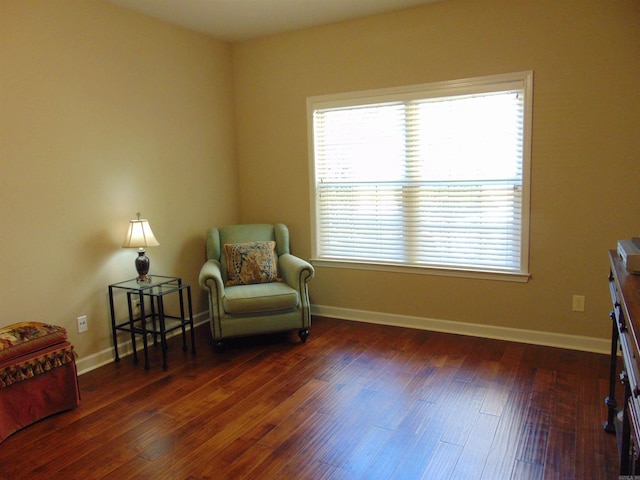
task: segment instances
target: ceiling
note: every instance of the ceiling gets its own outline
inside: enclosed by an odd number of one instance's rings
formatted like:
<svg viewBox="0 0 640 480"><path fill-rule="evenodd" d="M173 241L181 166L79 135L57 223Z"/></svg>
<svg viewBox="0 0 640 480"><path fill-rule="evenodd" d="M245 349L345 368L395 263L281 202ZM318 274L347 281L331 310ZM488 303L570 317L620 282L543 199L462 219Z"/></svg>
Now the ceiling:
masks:
<svg viewBox="0 0 640 480"><path fill-rule="evenodd" d="M442 0L109 0L110 2L180 26L204 33L221 40L232 41L243 40L369 16L437 2Z"/></svg>

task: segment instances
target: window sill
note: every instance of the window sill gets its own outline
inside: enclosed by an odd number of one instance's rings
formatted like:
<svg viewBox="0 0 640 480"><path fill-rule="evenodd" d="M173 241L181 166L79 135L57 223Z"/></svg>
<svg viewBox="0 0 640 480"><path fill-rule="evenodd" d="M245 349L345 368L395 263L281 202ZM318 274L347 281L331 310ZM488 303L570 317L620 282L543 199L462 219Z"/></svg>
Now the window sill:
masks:
<svg viewBox="0 0 640 480"><path fill-rule="evenodd" d="M448 267L422 267L391 264L375 263L319 259L312 259L311 262L314 267L375 271L425 275L453 277L475 279L521 283L527 283L532 276L528 273L520 273L492 270L483 270L459 269Z"/></svg>

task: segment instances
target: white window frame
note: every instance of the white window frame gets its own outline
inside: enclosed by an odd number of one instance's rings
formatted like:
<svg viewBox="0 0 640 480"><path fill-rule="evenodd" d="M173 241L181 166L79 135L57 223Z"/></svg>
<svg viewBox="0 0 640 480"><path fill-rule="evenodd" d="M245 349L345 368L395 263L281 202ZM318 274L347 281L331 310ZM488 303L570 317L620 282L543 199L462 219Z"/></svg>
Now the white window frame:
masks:
<svg viewBox="0 0 640 480"><path fill-rule="evenodd" d="M408 273L429 274L522 282L529 281L529 236L530 182L533 94L533 71L520 72L408 86L316 96L307 98L307 118L309 147L312 247L312 261L315 266L390 271ZM514 89L522 89L524 93L522 179L521 223L520 228L521 245L520 256L520 269L504 271L500 269L434 265L418 266L400 263L323 258L318 255L318 233L316 213L317 205L314 129L314 111L322 109L374 104L408 99L444 97Z"/></svg>

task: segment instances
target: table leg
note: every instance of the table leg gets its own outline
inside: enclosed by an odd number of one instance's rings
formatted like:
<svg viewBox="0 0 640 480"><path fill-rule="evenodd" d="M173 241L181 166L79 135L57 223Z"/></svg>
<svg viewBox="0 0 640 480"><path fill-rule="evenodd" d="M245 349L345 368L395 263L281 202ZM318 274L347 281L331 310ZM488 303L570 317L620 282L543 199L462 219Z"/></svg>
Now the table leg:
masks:
<svg viewBox="0 0 640 480"><path fill-rule="evenodd" d="M194 323L193 319L192 306L191 293L190 286L187 286L187 293L188 307L189 319L190 331L192 347L192 354L195 355L196 353L195 340Z"/></svg>
<svg viewBox="0 0 640 480"><path fill-rule="evenodd" d="M109 286L109 297L111 320L112 334L113 340L115 359L116 364L120 360L118 350L118 346L116 325L115 312L113 296L113 287Z"/></svg>
<svg viewBox="0 0 640 480"><path fill-rule="evenodd" d="M610 371L609 394L605 400L605 404L608 408L608 415L607 420L604 426L605 431L612 433L615 433L615 417L617 414L616 387L617 360L618 338L618 330L615 312L612 311L610 315L612 322L611 349L610 356Z"/></svg>
<svg viewBox="0 0 640 480"><path fill-rule="evenodd" d="M153 334L153 345L157 345L157 333L156 317L157 315L155 305L153 301L153 297L150 297L150 303L151 313L150 317L152 322Z"/></svg>
<svg viewBox="0 0 640 480"><path fill-rule="evenodd" d="M136 344L135 333L135 322L134 315L132 307L131 297L132 293L127 291L128 312L129 316L129 326L131 337L132 346L133 362L134 364L138 364L139 360L138 360Z"/></svg>
<svg viewBox="0 0 640 480"><path fill-rule="evenodd" d="M143 342L144 354L145 360L145 364L144 366L145 370L149 370L148 349L147 335L146 326L146 316L144 304L144 297L142 293L140 293L140 315L141 327Z"/></svg>
<svg viewBox="0 0 640 480"><path fill-rule="evenodd" d="M178 291L179 298L180 314L180 318L182 335L183 347L183 351L186 352L187 350L186 335L186 331L185 324L188 322L185 316L184 301L183 297L185 288Z"/></svg>
<svg viewBox="0 0 640 480"><path fill-rule="evenodd" d="M628 409L628 400L631 395L631 391L629 381L625 372L620 375L620 378L625 387L624 400L624 409L622 427L622 433L620 457L620 476L627 476L631 470L632 455L630 455L631 441L631 430Z"/></svg>
<svg viewBox="0 0 640 480"><path fill-rule="evenodd" d="M164 313L163 297L161 295L157 297L158 305L158 314L160 331L161 341L162 354L163 358L163 370L168 370L168 366L166 358L167 352L166 329Z"/></svg>

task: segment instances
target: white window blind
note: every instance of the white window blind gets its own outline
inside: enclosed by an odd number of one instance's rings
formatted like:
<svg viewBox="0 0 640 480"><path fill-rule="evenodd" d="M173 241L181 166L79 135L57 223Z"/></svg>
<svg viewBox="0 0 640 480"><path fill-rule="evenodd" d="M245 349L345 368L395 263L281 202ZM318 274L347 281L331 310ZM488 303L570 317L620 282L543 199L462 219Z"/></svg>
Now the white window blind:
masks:
<svg viewBox="0 0 640 480"><path fill-rule="evenodd" d="M525 124L528 92L526 78L466 81L463 86L428 88L375 95L311 101L314 184L315 256L319 259L430 267L521 273L527 269L528 245L525 207L528 202L525 155L527 140Z"/></svg>

